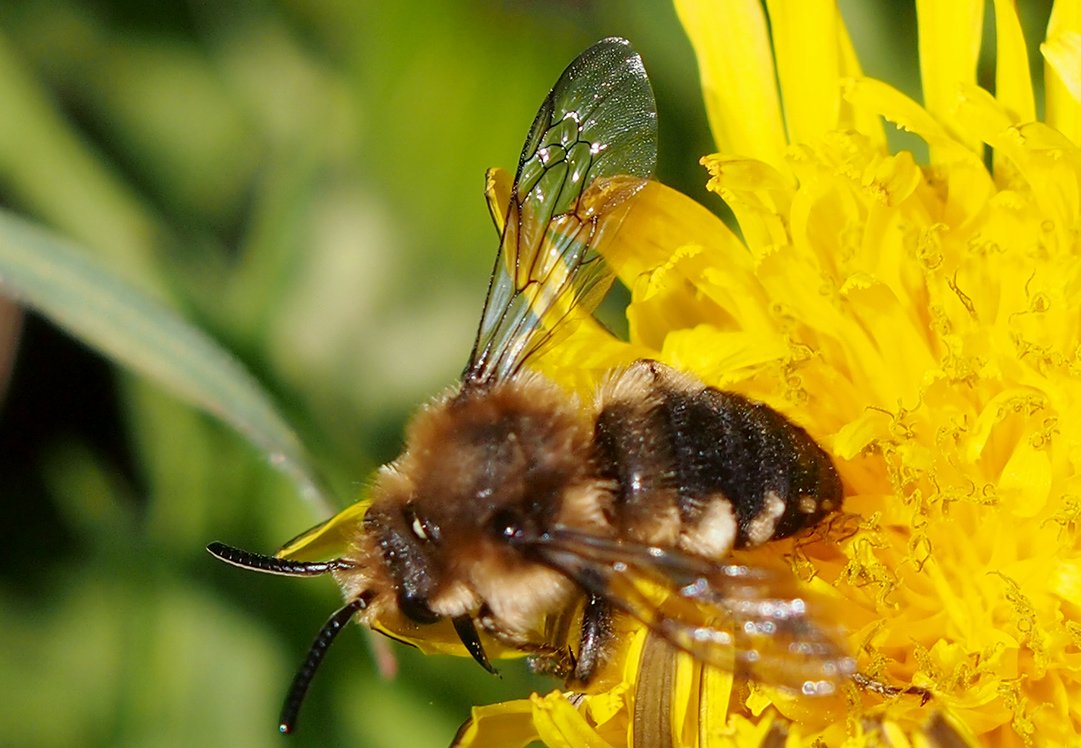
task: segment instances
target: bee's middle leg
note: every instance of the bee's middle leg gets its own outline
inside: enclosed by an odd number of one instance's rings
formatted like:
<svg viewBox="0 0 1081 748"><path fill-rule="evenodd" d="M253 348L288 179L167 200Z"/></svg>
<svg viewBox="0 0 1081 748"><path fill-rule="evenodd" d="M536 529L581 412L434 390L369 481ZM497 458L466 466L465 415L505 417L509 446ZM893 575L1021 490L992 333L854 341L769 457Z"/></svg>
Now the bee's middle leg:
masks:
<svg viewBox="0 0 1081 748"><path fill-rule="evenodd" d="M610 647L613 636L611 605L602 596L590 595L586 602L582 616L578 655L574 670L574 678L582 685L587 685L596 674L599 666L603 661Z"/></svg>

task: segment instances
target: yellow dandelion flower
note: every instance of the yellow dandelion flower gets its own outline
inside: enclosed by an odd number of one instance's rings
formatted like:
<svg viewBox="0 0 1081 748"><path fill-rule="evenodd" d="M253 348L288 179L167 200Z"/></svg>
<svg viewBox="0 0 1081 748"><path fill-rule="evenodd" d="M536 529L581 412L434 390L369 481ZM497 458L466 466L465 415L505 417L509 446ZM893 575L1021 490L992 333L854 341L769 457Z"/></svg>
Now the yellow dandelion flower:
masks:
<svg viewBox="0 0 1081 748"><path fill-rule="evenodd" d="M605 688L589 694L552 694L478 709L459 737L459 745L519 745L538 739L551 746L695 745L1077 745L1081 739L1081 430L1081 205L1081 12L1075 3L1056 2L1043 46L1046 117L1037 119L1028 60L1014 2L994 0L995 94L976 84L984 2L917 2L924 105L861 73L839 11L829 3L766 3L711 3L677 0L677 9L698 56L705 103L719 152L705 158L710 188L731 207L741 238L684 198L652 184L625 228L615 265L633 293L629 314L632 347L616 346L598 330L584 329L546 359L546 372L564 381L648 354L719 386L761 399L805 426L833 455L846 486L846 515L821 543L804 538L772 544L752 554L788 557L795 572L834 600L861 673L902 692L852 686L829 704L745 686L666 648L641 629L625 631L618 672L604 673ZM882 120L918 135L929 146L929 163L887 148ZM666 725L636 723L636 701L664 699ZM663 672L663 684L641 676Z"/></svg>

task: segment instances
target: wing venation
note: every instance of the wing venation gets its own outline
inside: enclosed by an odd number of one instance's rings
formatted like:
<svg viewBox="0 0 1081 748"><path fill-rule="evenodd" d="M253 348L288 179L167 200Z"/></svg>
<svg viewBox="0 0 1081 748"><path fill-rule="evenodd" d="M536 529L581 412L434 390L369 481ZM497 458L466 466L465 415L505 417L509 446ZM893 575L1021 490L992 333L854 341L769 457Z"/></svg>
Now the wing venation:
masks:
<svg viewBox="0 0 1081 748"><path fill-rule="evenodd" d="M462 378L469 384L484 384L513 375L531 357L570 332L578 315L591 313L610 286L614 275L601 257L606 243L613 239L635 196L653 173L656 160L656 104L640 58L626 40L612 38L596 43L571 63L549 93L534 120L520 158L503 226L500 244L474 347Z"/></svg>

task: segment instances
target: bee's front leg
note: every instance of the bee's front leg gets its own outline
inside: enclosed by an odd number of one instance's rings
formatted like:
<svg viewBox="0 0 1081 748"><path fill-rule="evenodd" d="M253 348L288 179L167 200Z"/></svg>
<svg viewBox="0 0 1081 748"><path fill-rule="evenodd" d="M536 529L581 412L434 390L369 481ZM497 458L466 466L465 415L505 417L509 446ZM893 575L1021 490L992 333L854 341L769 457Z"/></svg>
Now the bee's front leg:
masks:
<svg viewBox="0 0 1081 748"><path fill-rule="evenodd" d="M477 619L485 633L505 646L528 654L531 668L536 672L553 676L566 680L575 672L576 660L572 652L567 647L554 645L548 641L536 639L520 632L511 631L501 626L489 609L483 607Z"/></svg>

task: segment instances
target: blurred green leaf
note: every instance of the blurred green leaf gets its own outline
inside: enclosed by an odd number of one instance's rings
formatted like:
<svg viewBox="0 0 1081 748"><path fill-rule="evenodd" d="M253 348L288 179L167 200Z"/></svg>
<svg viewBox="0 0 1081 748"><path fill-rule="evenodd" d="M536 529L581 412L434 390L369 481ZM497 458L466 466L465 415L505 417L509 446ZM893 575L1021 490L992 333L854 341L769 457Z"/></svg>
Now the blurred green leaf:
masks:
<svg viewBox="0 0 1081 748"><path fill-rule="evenodd" d="M160 258L154 254L165 233L145 201L60 110L52 94L28 68L7 34L7 24L0 24L0 99L4 104L4 116L0 118L0 186L6 198L88 245L122 269L124 276L165 297L168 292L161 278Z"/></svg>
<svg viewBox="0 0 1081 748"><path fill-rule="evenodd" d="M87 344L230 424L266 454L271 464L292 478L302 494L321 515L331 514L331 505L297 438L256 381L244 370L240 363L199 330L127 284L75 246L7 212L0 212L0 289L37 310Z"/></svg>
<svg viewBox="0 0 1081 748"><path fill-rule="evenodd" d="M291 668L267 628L207 592L171 575L167 569L154 567L150 553L143 557L138 579L124 566L101 556L86 558L82 572L49 585L49 596L34 604L0 591L0 629L6 634L0 652L0 668L16 687L6 690L0 712L5 724L4 746L190 746L194 745L261 746L276 738L273 706ZM243 657L248 664L244 669L222 665ZM54 687L57 673L68 686ZM229 704L227 712L214 707L222 702Z"/></svg>

